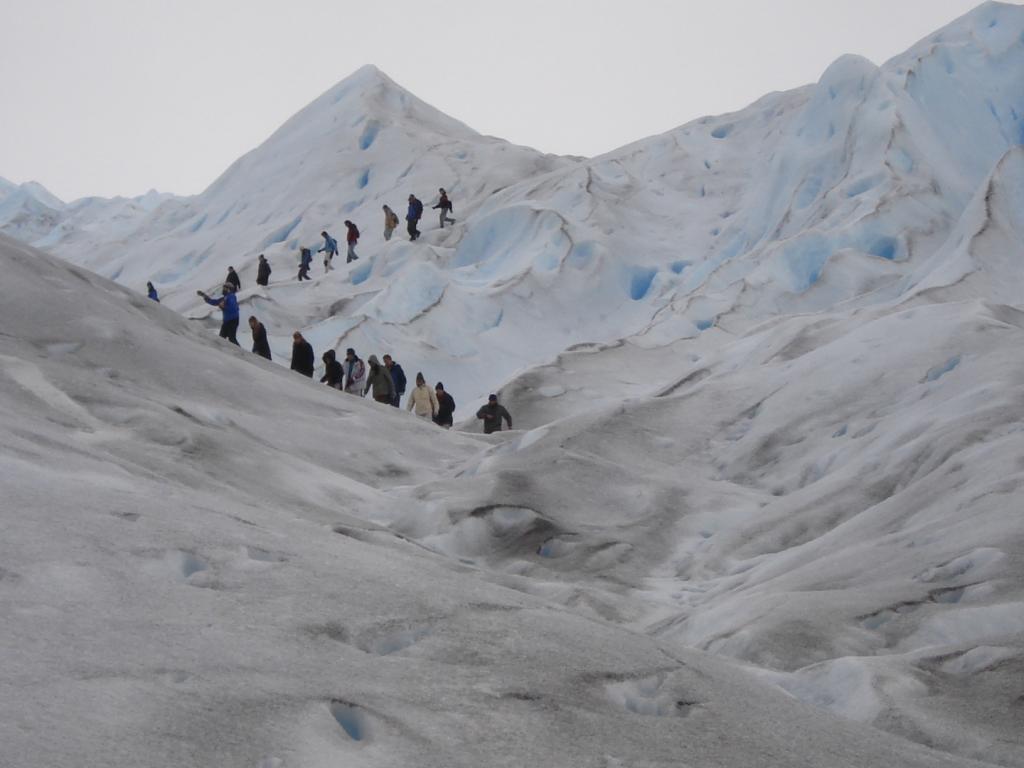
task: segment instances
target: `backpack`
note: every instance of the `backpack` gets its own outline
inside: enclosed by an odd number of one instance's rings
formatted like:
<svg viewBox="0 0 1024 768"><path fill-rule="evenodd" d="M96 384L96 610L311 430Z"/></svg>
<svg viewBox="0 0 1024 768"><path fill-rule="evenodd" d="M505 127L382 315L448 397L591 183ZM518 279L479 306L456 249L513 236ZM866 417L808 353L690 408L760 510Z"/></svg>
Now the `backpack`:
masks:
<svg viewBox="0 0 1024 768"><path fill-rule="evenodd" d="M358 239L360 235L358 228L355 224L352 224L351 229L351 231L355 238Z"/></svg>

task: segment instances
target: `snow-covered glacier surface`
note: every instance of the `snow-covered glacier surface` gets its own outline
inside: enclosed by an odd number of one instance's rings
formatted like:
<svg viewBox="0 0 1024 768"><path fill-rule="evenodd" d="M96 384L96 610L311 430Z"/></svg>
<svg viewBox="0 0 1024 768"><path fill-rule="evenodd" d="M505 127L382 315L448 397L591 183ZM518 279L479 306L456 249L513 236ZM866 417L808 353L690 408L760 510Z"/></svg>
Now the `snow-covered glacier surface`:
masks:
<svg viewBox="0 0 1024 768"><path fill-rule="evenodd" d="M17 765L694 765L1024 765L1024 431L1021 247L1024 231L1024 8L989 2L880 67L852 55L834 62L818 83L588 159L548 156L480 134L429 107L369 66L328 91L196 197L60 202L40 188L0 184L0 229L79 266L4 239L0 327L3 488L0 596L3 605L0 740ZM396 411L322 389L214 338L215 317L193 297L219 282L230 263L242 273L242 307L267 323L276 361L287 363L291 332L301 328L315 346L394 354L408 372L443 380L458 402L456 431L443 432ZM359 261L297 285L294 254L348 217L360 225ZM380 235L381 204L402 213L409 192L429 204L419 242ZM471 414L489 390L499 390L517 430L480 436ZM441 231L429 209L440 185L453 195L457 224ZM253 285L259 252L275 266L270 287ZM165 307L138 293L148 279L160 287Z"/></svg>

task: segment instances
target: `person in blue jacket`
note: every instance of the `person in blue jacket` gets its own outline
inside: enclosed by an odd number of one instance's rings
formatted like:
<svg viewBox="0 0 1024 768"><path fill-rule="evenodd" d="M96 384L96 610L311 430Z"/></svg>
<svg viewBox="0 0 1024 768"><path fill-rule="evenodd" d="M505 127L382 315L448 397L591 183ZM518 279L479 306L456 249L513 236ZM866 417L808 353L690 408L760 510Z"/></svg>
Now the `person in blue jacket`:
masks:
<svg viewBox="0 0 1024 768"><path fill-rule="evenodd" d="M202 291L197 291L197 295L203 298L206 303L218 307L222 310L222 324L219 336L239 346L236 336L239 320L239 308L233 285L226 282L223 286L223 294L217 298L212 298Z"/></svg>
<svg viewBox="0 0 1024 768"><path fill-rule="evenodd" d="M423 203L411 193L408 199L408 206L406 218L407 222L407 230L411 240L414 241L419 237L418 222L422 216L423 212Z"/></svg>
<svg viewBox="0 0 1024 768"><path fill-rule="evenodd" d="M148 298L159 303L159 298L158 293L155 287L151 282L147 282Z"/></svg>
<svg viewBox="0 0 1024 768"><path fill-rule="evenodd" d="M336 240L325 231L320 233L324 240L324 246L317 253L325 252L324 259L325 273L332 269L331 263L334 255L338 254L338 245Z"/></svg>

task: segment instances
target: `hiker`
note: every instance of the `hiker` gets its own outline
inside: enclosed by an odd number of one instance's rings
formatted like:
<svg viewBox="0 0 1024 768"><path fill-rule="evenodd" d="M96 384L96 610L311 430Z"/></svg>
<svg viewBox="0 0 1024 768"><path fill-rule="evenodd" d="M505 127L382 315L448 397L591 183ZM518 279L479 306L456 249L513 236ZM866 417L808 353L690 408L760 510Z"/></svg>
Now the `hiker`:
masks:
<svg viewBox="0 0 1024 768"><path fill-rule="evenodd" d="M433 389L428 386L422 373L418 372L416 376L416 386L409 395L407 410L414 412L416 416L426 419L433 419L438 411L438 402Z"/></svg>
<svg viewBox="0 0 1024 768"><path fill-rule="evenodd" d="M395 362L390 354L383 355L383 362L391 377L394 387L394 394L391 405L395 407L399 407L401 398L405 392L407 383L407 379L401 366Z"/></svg>
<svg viewBox="0 0 1024 768"><path fill-rule="evenodd" d="M252 352L261 356L268 360L272 360L269 344L265 327L255 316L250 316L248 322L252 335L253 343Z"/></svg>
<svg viewBox="0 0 1024 768"><path fill-rule="evenodd" d="M418 220L422 217L423 205L413 194L410 194L408 200L408 206L406 218L407 222L407 230L411 240L414 241L419 237L420 233L418 229Z"/></svg>
<svg viewBox="0 0 1024 768"><path fill-rule="evenodd" d="M356 225L348 219L343 222L347 229L346 239L347 245L347 255L346 264L358 259L358 257L355 253L354 248L358 241L360 234Z"/></svg>
<svg viewBox="0 0 1024 768"><path fill-rule="evenodd" d="M148 298L158 303L160 302L157 290L156 289L152 282L147 282L147 292Z"/></svg>
<svg viewBox="0 0 1024 768"><path fill-rule="evenodd" d="M491 394L488 399L488 403L480 408L477 413L477 418L483 420L484 424L484 434L490 434L496 431L501 431L502 427L502 418L506 421L510 430L512 427L512 421L510 415L506 409L498 403L497 395Z"/></svg>
<svg viewBox="0 0 1024 768"><path fill-rule="evenodd" d="M325 253L324 259L325 273L331 270L331 263L334 255L338 254L338 245L336 240L325 231L321 231L321 235L324 239L324 246L318 250L318 253L323 252Z"/></svg>
<svg viewBox="0 0 1024 768"><path fill-rule="evenodd" d="M240 279L233 266L229 266L228 269L227 275L224 282L233 285L235 293L236 292L240 291L241 287Z"/></svg>
<svg viewBox="0 0 1024 768"><path fill-rule="evenodd" d="M312 346L307 342L299 331L293 332L293 345L291 363L290 369L312 379L314 371L314 354Z"/></svg>
<svg viewBox="0 0 1024 768"><path fill-rule="evenodd" d="M261 254L258 261L258 269L256 283L260 286L267 286L269 282L269 278L271 274L272 270L268 260L266 259L265 255Z"/></svg>
<svg viewBox="0 0 1024 768"><path fill-rule="evenodd" d="M453 427L453 413L456 407L454 400L450 394L445 391L442 382L438 382L435 386L436 399L438 403L438 407L437 412L434 418L435 423L447 429Z"/></svg>
<svg viewBox="0 0 1024 768"><path fill-rule="evenodd" d="M222 324L219 335L238 346L236 335L239 322L239 309L233 284L225 282L222 295L215 298L210 297L202 291L197 291L197 295L203 298L206 303L220 308L222 312Z"/></svg>
<svg viewBox="0 0 1024 768"><path fill-rule="evenodd" d="M344 373L341 364L336 359L336 354L334 349L328 349L322 356L325 366L325 374L320 380L321 383L325 383L330 387L340 390L342 390Z"/></svg>
<svg viewBox="0 0 1024 768"><path fill-rule="evenodd" d="M396 213L387 205L383 205L384 217L384 237L386 241L390 240L393 232L398 226L400 222Z"/></svg>
<svg viewBox="0 0 1024 768"><path fill-rule="evenodd" d="M380 363L375 355L370 355L368 359L369 373L366 379L363 396L372 391L373 400L380 403L391 405L394 398L394 385L390 374L386 367Z"/></svg>
<svg viewBox="0 0 1024 768"><path fill-rule="evenodd" d="M311 280L308 273L311 265L312 257L311 249L303 247L300 251L300 261L298 277L298 281L307 280Z"/></svg>
<svg viewBox="0 0 1024 768"><path fill-rule="evenodd" d="M452 224L455 224L455 219L449 217L448 214L453 212L453 205L449 199L444 188L439 189L440 196L439 203L432 208L436 209L440 209L440 228L443 229L446 221Z"/></svg>
<svg viewBox="0 0 1024 768"><path fill-rule="evenodd" d="M345 382L344 391L359 396L363 396L363 385L366 373L364 362L356 355L354 348L348 348L346 352L345 361L343 365L345 377Z"/></svg>

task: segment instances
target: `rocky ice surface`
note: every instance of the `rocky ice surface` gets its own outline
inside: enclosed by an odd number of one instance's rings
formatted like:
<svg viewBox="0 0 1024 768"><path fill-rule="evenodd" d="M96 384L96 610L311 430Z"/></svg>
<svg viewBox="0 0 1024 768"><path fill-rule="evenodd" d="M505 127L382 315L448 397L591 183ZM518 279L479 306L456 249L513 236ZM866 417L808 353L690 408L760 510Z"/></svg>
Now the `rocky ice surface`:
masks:
<svg viewBox="0 0 1024 768"><path fill-rule="evenodd" d="M880 67L854 56L837 60L816 83L591 159L552 157L472 132L367 66L323 95L196 197L62 202L0 184L0 228L79 266L4 239L0 390L4 538L0 542L0 660L0 742L15 765L528 765L1024 765L1024 435L1022 431L1024 162L1024 8L989 2ZM452 433L321 387L214 338L215 319L193 296L221 280L229 263L241 271L243 309L267 323L276 360L286 364L291 332L299 327L316 347L393 353L408 372L444 380L459 404ZM360 260L300 286L294 280L295 251L348 217L361 226ZM440 231L428 208L420 242L380 236L381 204L402 213L410 191L431 205L438 186L451 192L458 224ZM500 390L517 430L479 436L471 414L489 390ZM253 285L259 252L275 266L270 287ZM159 286L165 307L138 292L148 279Z"/></svg>

